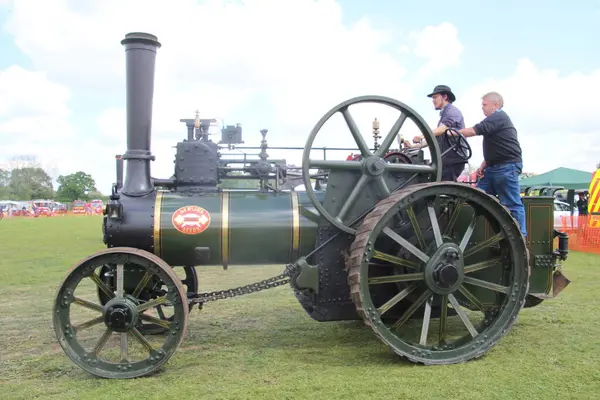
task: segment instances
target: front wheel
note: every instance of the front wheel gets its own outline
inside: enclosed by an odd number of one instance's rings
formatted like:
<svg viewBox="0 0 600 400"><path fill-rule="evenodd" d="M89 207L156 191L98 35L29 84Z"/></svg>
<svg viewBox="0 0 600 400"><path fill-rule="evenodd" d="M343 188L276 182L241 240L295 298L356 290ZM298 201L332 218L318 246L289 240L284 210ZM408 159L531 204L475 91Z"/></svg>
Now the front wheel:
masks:
<svg viewBox="0 0 600 400"><path fill-rule="evenodd" d="M184 337L187 328L188 308L187 297L180 279L168 264L154 255L142 250L122 247L103 250L83 260L70 271L58 289L53 308L53 324L58 341L69 358L77 365L91 374L106 378L132 378L147 375L159 369L172 356ZM108 287L101 278L99 274L103 267L112 264L116 265L115 288ZM172 318L167 321L148 315L147 311L159 305L168 305L172 311ZM165 335L146 336L142 332L142 322L158 324L166 329ZM143 290L155 277L163 286L156 288L158 295L150 300L139 297ZM105 304L99 304L97 294L99 288L108 300ZM137 269L138 275L126 274L125 264L131 270Z"/></svg>

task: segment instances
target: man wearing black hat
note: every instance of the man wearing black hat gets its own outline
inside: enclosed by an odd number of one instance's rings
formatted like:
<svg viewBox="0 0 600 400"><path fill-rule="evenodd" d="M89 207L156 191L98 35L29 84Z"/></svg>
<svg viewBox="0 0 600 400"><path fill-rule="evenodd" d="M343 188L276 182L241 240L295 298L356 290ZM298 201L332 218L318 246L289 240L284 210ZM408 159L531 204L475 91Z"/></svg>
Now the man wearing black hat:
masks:
<svg viewBox="0 0 600 400"><path fill-rule="evenodd" d="M463 115L459 109L453 105L456 97L448 86L444 85L437 85L431 94L426 95L431 98L435 109L440 110L440 119L437 127L432 131L436 137L442 154L450 148L447 142L442 136L448 128L459 130L465 127ZM456 181L464 169L466 161L453 150L442 156L442 181ZM421 143L424 138L421 136L416 136L413 140L414 143Z"/></svg>

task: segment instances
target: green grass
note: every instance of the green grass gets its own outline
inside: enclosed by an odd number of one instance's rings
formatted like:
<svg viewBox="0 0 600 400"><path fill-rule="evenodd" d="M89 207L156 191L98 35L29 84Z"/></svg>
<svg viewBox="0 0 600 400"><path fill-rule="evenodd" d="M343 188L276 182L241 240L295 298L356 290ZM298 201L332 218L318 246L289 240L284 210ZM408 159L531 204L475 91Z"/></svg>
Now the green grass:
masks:
<svg viewBox="0 0 600 400"><path fill-rule="evenodd" d="M13 218L0 221L0 293L4 302L0 318L0 398L84 399L89 398L148 399L161 398L242 399L246 398L277 399L306 398L333 399L526 399L559 398L587 399L596 398L600 389L600 312L597 289L600 278L600 256L572 252L564 267L564 272L572 282L559 297L532 309L523 310L512 330L486 355L478 360L459 365L428 367L414 365L399 359L389 351L362 322L318 323L307 317L287 285L247 296L207 304L201 312L191 311L187 338L159 374L149 377L121 381L96 378L74 365L60 349L52 329L51 308L57 286L69 268L79 260L103 248L100 217L75 216L31 219ZM203 291L232 287L280 274L281 265L249 268L198 268Z"/></svg>

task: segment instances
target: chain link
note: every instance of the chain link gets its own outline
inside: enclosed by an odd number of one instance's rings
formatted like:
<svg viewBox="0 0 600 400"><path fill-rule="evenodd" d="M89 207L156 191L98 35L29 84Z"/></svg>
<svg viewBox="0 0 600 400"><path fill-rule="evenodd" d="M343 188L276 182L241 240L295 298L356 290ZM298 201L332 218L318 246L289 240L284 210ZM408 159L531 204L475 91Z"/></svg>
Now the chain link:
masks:
<svg viewBox="0 0 600 400"><path fill-rule="evenodd" d="M285 269L284 273L277 276L239 287L228 289L204 293L200 293L195 297L189 300L194 304L202 304L207 302L220 300L240 296L265 290L284 285L290 282L291 279L299 269L296 265L288 264Z"/></svg>

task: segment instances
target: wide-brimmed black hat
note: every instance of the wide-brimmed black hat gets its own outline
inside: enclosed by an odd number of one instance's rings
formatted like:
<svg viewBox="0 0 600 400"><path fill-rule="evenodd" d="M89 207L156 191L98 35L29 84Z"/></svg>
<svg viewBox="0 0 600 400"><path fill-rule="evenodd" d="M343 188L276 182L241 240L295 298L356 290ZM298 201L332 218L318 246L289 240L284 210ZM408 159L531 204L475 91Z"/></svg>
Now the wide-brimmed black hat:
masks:
<svg viewBox="0 0 600 400"><path fill-rule="evenodd" d="M433 92L426 96L431 97L435 94L444 94L444 93L448 95L448 98L451 103L455 101L456 97L452 92L449 86L443 85L438 85L434 88Z"/></svg>

